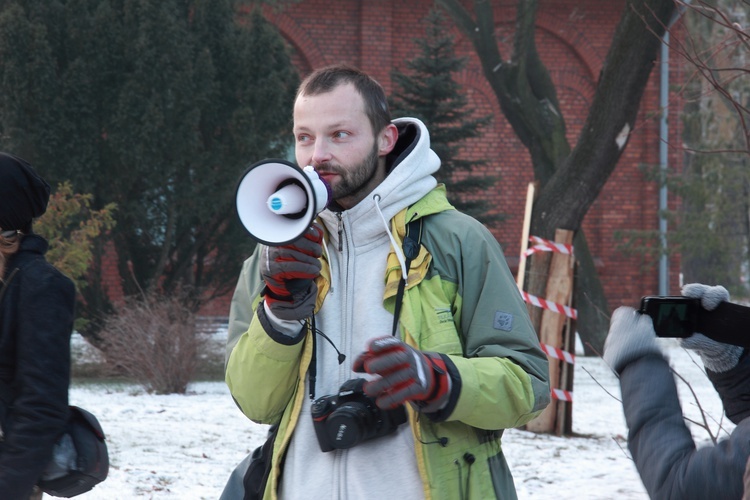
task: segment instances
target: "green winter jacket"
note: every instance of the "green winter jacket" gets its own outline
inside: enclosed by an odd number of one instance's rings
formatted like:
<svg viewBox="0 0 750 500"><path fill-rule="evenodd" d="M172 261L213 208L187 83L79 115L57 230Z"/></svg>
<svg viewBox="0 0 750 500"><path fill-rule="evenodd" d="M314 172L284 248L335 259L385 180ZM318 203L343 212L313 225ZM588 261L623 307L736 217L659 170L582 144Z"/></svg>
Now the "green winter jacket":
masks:
<svg viewBox="0 0 750 500"><path fill-rule="evenodd" d="M520 426L537 416L549 403L548 364L529 319L525 306L499 246L489 231L475 220L451 208L442 185L391 220L391 231L400 246L405 232L405 221L423 217L422 249L411 265L400 318L401 339L418 349L448 354L453 390L448 405L435 414L417 414L409 407L409 420L414 438L416 461L427 499L488 498L516 498L513 480L501 450L502 429ZM275 499L281 471L280 464L294 431L305 394L305 378L312 356L312 335L309 331L297 341L282 343L265 332L255 314L246 332L241 332L246 322L233 322L227 352L226 382L242 411L255 422L280 425L272 460L273 469L264 498ZM249 317L261 301L257 291L257 259L248 260L237 287L233 309L235 315ZM401 269L392 248L386 265L384 307L392 313ZM324 254L322 274L318 279L318 310L325 299L330 276ZM264 373L262 384L253 375Z"/></svg>

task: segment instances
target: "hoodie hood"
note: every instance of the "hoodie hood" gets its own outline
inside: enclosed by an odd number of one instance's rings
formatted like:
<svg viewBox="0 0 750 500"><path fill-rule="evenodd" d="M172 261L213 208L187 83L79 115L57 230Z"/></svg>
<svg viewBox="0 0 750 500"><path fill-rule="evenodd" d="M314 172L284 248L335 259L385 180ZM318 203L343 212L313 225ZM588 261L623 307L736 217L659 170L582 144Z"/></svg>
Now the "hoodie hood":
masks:
<svg viewBox="0 0 750 500"><path fill-rule="evenodd" d="M396 145L387 158L389 173L385 180L370 194L368 198L373 199L376 195L380 197L380 205L386 218L390 220L396 213L414 203L423 197L437 185L437 180L431 175L439 170L441 163L437 155L430 147L430 140L429 133L423 122L415 118L400 118L392 122L398 129L399 135ZM399 206L392 211L386 211L395 205Z"/></svg>
<svg viewBox="0 0 750 500"><path fill-rule="evenodd" d="M387 158L388 174L384 181L355 206L341 213L356 228L357 244L363 244L383 232L383 222L381 216L377 213L376 200L384 219L389 220L402 210L417 202L437 186L437 182L433 175L440 168L440 161L436 153L430 149L429 133L424 123L415 118L400 118L392 122L398 129L399 135L396 145ZM319 215L334 241L337 237L336 233L339 215L328 208Z"/></svg>

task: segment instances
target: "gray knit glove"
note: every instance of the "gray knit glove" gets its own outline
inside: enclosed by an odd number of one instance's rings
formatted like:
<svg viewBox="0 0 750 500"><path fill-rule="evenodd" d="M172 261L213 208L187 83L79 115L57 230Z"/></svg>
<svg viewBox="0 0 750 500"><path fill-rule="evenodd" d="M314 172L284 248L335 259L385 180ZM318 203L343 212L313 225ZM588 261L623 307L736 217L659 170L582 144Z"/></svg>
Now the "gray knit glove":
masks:
<svg viewBox="0 0 750 500"><path fill-rule="evenodd" d="M651 316L641 314L631 307L620 307L614 311L611 320L609 332L605 342L603 359L609 366L619 374L627 364L643 356L654 353L661 354L661 350L657 344Z"/></svg>
<svg viewBox="0 0 750 500"><path fill-rule="evenodd" d="M683 348L695 351L701 358L706 369L719 373L728 371L736 366L743 351L743 347L717 342L697 332L691 336L680 341ZM695 283L686 285L682 289L682 296L699 299L703 308L710 311L714 309L723 301L729 301L730 297L728 291L722 286L711 286Z"/></svg>

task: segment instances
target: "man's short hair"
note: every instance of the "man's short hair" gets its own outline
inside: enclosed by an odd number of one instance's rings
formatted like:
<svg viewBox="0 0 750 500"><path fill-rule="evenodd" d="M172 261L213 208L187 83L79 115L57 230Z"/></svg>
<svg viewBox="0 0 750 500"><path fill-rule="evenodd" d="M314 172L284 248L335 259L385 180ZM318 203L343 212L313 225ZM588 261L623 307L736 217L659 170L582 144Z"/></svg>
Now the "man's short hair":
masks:
<svg viewBox="0 0 750 500"><path fill-rule="evenodd" d="M375 135L391 122L391 116L385 93L381 85L372 77L360 70L352 66L344 64L338 64L321 68L314 71L303 80L298 89L296 99L301 95L314 96L330 92L341 85L351 83L363 98L365 103L365 111L371 124Z"/></svg>

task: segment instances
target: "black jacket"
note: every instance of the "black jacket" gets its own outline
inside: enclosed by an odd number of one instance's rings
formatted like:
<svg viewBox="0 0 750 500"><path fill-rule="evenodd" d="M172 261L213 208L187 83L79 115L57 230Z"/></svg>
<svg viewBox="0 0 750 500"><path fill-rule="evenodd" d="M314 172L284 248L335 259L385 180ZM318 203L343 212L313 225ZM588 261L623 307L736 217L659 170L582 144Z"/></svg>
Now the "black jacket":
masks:
<svg viewBox="0 0 750 500"><path fill-rule="evenodd" d="M747 416L747 398L743 398L741 387L750 384L750 363L745 355L736 368L719 377L709 372L709 376L724 403L727 414L738 424L729 437L718 441L716 445L697 449L690 431L685 424L674 379L667 362L661 355L651 354L637 359L625 366L620 373L620 380L624 411L629 432L628 445L646 490L652 499L741 499L743 494L743 475L750 452L750 420Z"/></svg>
<svg viewBox="0 0 750 500"><path fill-rule="evenodd" d="M710 371L706 370L708 376L718 393L722 401L726 416L734 423L738 424L743 420L750 417L750 356L748 350L745 349L736 366L730 370L720 373Z"/></svg>
<svg viewBox="0 0 750 500"><path fill-rule="evenodd" d="M48 244L41 236L31 234L23 237L19 251L7 261L4 280L8 284L0 303L0 381L10 387L14 400L2 422L5 435L0 447L0 492L3 499L28 499L34 485L51 457L55 441L62 434L68 415L68 391L70 380L70 339L73 328L75 297L74 283L45 260Z"/></svg>

